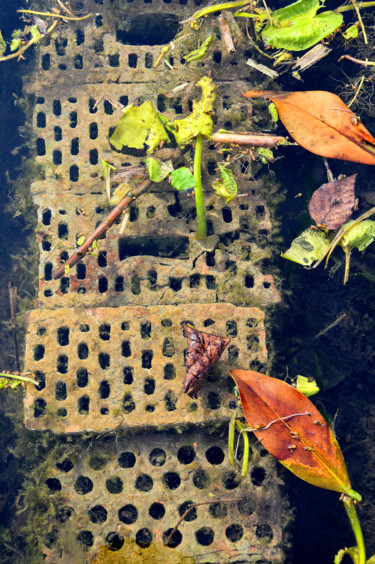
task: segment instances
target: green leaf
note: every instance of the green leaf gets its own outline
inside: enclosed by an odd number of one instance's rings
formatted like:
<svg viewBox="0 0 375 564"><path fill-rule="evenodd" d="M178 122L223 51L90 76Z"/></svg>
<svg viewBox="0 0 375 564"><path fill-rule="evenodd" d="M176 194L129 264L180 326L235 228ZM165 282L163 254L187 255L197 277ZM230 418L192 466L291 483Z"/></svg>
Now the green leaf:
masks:
<svg viewBox="0 0 375 564"><path fill-rule="evenodd" d="M329 239L325 236L323 232L315 230L310 227L301 233L292 243L290 248L284 253L280 254L284 258L305 266L311 266L313 262L319 260L326 252L330 245Z"/></svg>
<svg viewBox="0 0 375 564"><path fill-rule="evenodd" d="M186 63L189 63L193 61L202 59L205 55L212 41L213 36L211 33L207 38L202 44L200 48L191 52L184 57Z"/></svg>
<svg viewBox="0 0 375 564"><path fill-rule="evenodd" d="M342 24L343 18L342 14L331 11L327 11L316 15L318 9L323 6L322 0L298 0L298 1L286 7L272 13L272 21L267 23L261 34L264 42L268 45L275 48L281 48L293 51L305 50L311 47L335 31Z"/></svg>
<svg viewBox="0 0 375 564"><path fill-rule="evenodd" d="M369 220L363 220L355 225L344 235L340 241L341 246L344 248L352 248L357 247L359 251L363 251L366 247L372 243L375 237L375 221ZM343 230L344 230L353 223L354 220L350 220L342 226Z"/></svg>
<svg viewBox="0 0 375 564"><path fill-rule="evenodd" d="M3 56L4 53L6 49L6 45L5 40L4 40L0 29L0 57Z"/></svg>
<svg viewBox="0 0 375 564"><path fill-rule="evenodd" d="M263 164L267 164L267 162L274 159L273 153L271 149L263 147L259 147L256 151L262 158L262 160Z"/></svg>
<svg viewBox="0 0 375 564"><path fill-rule="evenodd" d="M296 386L295 386L297 390L298 390L302 393L307 397L309 397L316 394L320 391L320 389L317 385L315 379L311 379L301 375L297 375Z"/></svg>
<svg viewBox="0 0 375 564"><path fill-rule="evenodd" d="M346 548L339 550L339 551L335 556L334 560L334 564L341 564L343 557L347 554L350 556L354 564L359 564L359 559L358 548L356 547L349 547L351 548ZM370 562L368 561L367 560L367 564Z"/></svg>
<svg viewBox="0 0 375 564"><path fill-rule="evenodd" d="M204 77L196 84L202 88L202 97L199 102L193 101L193 112L185 118L171 122L166 127L173 132L178 145L183 147L200 133L207 138L211 138L213 131L213 123L211 115L216 97L216 87L209 77Z"/></svg>
<svg viewBox="0 0 375 564"><path fill-rule="evenodd" d="M15 39L12 39L10 46L10 51L12 52L17 50L21 47L22 43L22 41L23 40L14 38Z"/></svg>
<svg viewBox="0 0 375 564"><path fill-rule="evenodd" d="M233 175L233 173L230 169L226 169L223 165L219 164L218 165L221 175L221 181L216 180L212 185L218 197L223 197L227 203L233 200L237 195L238 188L237 187L237 183Z"/></svg>
<svg viewBox="0 0 375 564"><path fill-rule="evenodd" d="M154 182L160 182L166 178L171 171L173 171L173 165L171 160L164 161L151 157L145 158L145 162L150 179Z"/></svg>
<svg viewBox="0 0 375 564"><path fill-rule="evenodd" d="M181 191L187 190L195 187L195 182L194 175L190 172L188 168L182 167L175 170L171 173L171 184L176 190Z"/></svg>
<svg viewBox="0 0 375 564"><path fill-rule="evenodd" d="M147 153L151 153L163 142L168 142L169 138L162 123L152 105L151 101L146 101L141 106L128 108L120 119L114 132L110 140L111 144L119 151L125 146L133 148L143 149L146 144L148 147Z"/></svg>
<svg viewBox="0 0 375 564"><path fill-rule="evenodd" d="M268 109L271 116L271 118L274 123L278 122L279 118L278 112L276 107L274 103L273 102L269 104Z"/></svg>
<svg viewBox="0 0 375 564"><path fill-rule="evenodd" d="M101 159L101 163L103 171L104 178L106 178L110 175L111 171L117 171L117 168L109 163L103 159Z"/></svg>
<svg viewBox="0 0 375 564"><path fill-rule="evenodd" d="M354 24L346 29L342 34L343 38L347 40L357 38L359 33L358 26Z"/></svg>
<svg viewBox="0 0 375 564"><path fill-rule="evenodd" d="M34 25L29 28L29 31L32 37L36 43L43 37L43 34L41 34L37 26L38 25Z"/></svg>

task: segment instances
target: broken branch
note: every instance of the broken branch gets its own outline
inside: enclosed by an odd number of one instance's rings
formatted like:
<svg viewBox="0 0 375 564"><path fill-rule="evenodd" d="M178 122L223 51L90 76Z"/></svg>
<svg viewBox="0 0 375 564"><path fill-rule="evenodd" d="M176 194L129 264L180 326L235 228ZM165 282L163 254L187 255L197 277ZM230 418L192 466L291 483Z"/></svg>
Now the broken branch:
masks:
<svg viewBox="0 0 375 564"><path fill-rule="evenodd" d="M274 147L280 144L287 143L287 139L281 136L269 135L247 134L223 133L218 132L213 135L212 139L214 143L245 145L263 147Z"/></svg>

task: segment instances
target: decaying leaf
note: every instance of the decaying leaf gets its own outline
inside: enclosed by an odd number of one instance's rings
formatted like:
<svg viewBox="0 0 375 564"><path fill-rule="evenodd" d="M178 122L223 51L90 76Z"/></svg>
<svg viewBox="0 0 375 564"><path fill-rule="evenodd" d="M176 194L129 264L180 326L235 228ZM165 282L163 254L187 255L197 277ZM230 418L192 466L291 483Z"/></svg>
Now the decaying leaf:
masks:
<svg viewBox="0 0 375 564"><path fill-rule="evenodd" d="M187 369L183 388L183 392L193 398L197 398L197 394L205 379L212 369L229 343L231 338L217 336L197 330L193 326L186 322L181 323L185 336L188 340L188 346L186 354L185 363Z"/></svg>
<svg viewBox="0 0 375 564"><path fill-rule="evenodd" d="M314 192L308 206L310 215L317 225L321 225L330 230L336 230L351 216L355 203L355 199L354 186L357 174L352 175L352 176L324 184Z"/></svg>
<svg viewBox="0 0 375 564"><path fill-rule="evenodd" d="M239 390L243 412L247 421L264 448L292 472L300 478L316 486L346 494L355 499L361 500L361 496L352 490L344 459L336 438L327 423L311 401L295 388L283 381L256 372L236 369L230 372Z"/></svg>
<svg viewBox="0 0 375 564"><path fill-rule="evenodd" d="M363 251L366 247L372 243L375 237L375 221L371 220L364 220L354 225L346 234L344 234L339 244L344 248L358 248L359 251ZM354 221L348 221L343 227L345 231Z"/></svg>
<svg viewBox="0 0 375 564"><path fill-rule="evenodd" d="M4 40L0 29L0 57L3 56L4 53L6 49L6 45L5 40Z"/></svg>
<svg viewBox="0 0 375 564"><path fill-rule="evenodd" d="M360 122L358 118L344 103L339 97L334 94L323 91L291 92L263 91L249 91L242 95L248 98L265 97L271 99L276 106L282 122L295 141L300 145L313 153L326 157L375 165L375 140L369 132Z"/></svg>
<svg viewBox="0 0 375 564"><path fill-rule="evenodd" d="M307 267L311 266L314 262L318 260L326 254L330 246L330 242L323 232L308 228L292 241L291 247L286 252L281 254L282 257Z"/></svg>
<svg viewBox="0 0 375 564"><path fill-rule="evenodd" d="M212 185L212 186L215 191L217 196L225 199L226 203L230 203L237 195L238 187L232 171L224 166L218 163L218 167L220 171L221 175L221 180L215 180Z"/></svg>
<svg viewBox="0 0 375 564"><path fill-rule="evenodd" d="M162 160L152 157L147 157L145 160L146 167L149 174L150 179L154 182L160 182L166 178L173 170L173 165L170 159L166 160Z"/></svg>

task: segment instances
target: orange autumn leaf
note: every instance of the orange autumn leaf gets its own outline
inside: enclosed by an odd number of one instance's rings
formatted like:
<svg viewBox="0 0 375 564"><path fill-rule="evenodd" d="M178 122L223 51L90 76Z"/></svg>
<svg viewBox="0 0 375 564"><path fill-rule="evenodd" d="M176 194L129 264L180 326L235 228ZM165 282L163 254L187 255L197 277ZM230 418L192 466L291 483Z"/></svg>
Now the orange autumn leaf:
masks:
<svg viewBox="0 0 375 564"><path fill-rule="evenodd" d="M239 390L242 407L246 419L254 433L263 446L280 462L299 478L319 487L345 493L352 496L353 492L343 456L335 436L322 416L310 400L295 388L283 381L252 371L235 369L230 372Z"/></svg>
<svg viewBox="0 0 375 564"><path fill-rule="evenodd" d="M289 92L267 91L249 91L242 95L248 98L267 97L275 104L282 122L290 134L297 143L313 153L326 157L367 164L375 165L375 140L369 132L360 122L358 118L345 104L338 96L332 93L323 91Z"/></svg>

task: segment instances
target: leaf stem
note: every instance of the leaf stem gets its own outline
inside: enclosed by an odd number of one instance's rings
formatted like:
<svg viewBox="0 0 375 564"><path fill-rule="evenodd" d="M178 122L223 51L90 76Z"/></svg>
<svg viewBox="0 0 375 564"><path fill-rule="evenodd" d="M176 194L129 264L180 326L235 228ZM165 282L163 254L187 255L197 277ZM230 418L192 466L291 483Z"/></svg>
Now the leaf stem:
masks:
<svg viewBox="0 0 375 564"><path fill-rule="evenodd" d="M358 557L357 564L366 564L366 560L364 540L362 531L360 523L356 512L355 505L353 499L345 495L342 498L343 503L349 518L355 538L357 543L358 553Z"/></svg>
<svg viewBox="0 0 375 564"><path fill-rule="evenodd" d="M352 5L344 5L335 9L334 12L336 12L340 13L348 11L355 10L354 6ZM375 2L374 1L371 1L367 2L359 2L358 4L359 8L364 9L362 8L367 8L375 6Z"/></svg>
<svg viewBox="0 0 375 564"><path fill-rule="evenodd" d="M238 408L236 408L232 416L229 424L228 435L228 459L233 466L234 462L234 458L233 454L234 448L234 439L235 429L236 419Z"/></svg>
<svg viewBox="0 0 375 564"><path fill-rule="evenodd" d="M196 138L194 162L195 195L196 206L197 216L197 232L196 236L197 240L202 240L206 238L207 234L207 225L205 212L205 208L202 184L201 171L201 167L202 147L203 137L200 132Z"/></svg>
<svg viewBox="0 0 375 564"><path fill-rule="evenodd" d="M4 373L0 373L0 377L3 378L8 378L13 379L24 382L28 382L33 384L37 386L39 385L39 382L25 376L13 374Z"/></svg>

